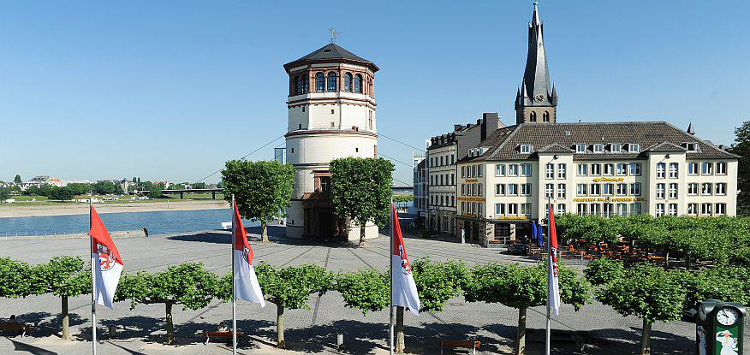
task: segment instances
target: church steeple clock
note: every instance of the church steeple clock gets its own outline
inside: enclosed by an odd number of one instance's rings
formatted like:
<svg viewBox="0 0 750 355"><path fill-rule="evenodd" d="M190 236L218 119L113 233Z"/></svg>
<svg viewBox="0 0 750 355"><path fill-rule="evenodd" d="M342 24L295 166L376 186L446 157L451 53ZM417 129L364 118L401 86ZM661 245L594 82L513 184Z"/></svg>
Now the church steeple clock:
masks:
<svg viewBox="0 0 750 355"><path fill-rule="evenodd" d="M556 109L558 98L555 85L551 83L546 57L543 39L543 25L540 19L537 3L535 1L532 22L529 23L528 34L528 49L526 65L523 81L515 99L516 123L534 123L541 122L556 123Z"/></svg>

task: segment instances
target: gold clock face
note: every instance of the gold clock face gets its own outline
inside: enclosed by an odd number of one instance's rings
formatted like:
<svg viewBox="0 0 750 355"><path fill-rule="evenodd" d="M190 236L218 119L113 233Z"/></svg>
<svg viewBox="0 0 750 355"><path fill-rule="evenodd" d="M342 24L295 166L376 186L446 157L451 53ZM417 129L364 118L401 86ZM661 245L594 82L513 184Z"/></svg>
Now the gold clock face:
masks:
<svg viewBox="0 0 750 355"><path fill-rule="evenodd" d="M739 316L738 312L732 308L724 308L719 310L716 314L716 319L720 324L725 326L729 326L733 324L738 320Z"/></svg>
<svg viewBox="0 0 750 355"><path fill-rule="evenodd" d="M538 94L537 96L536 94L535 101L540 102L544 100L544 95L540 94Z"/></svg>

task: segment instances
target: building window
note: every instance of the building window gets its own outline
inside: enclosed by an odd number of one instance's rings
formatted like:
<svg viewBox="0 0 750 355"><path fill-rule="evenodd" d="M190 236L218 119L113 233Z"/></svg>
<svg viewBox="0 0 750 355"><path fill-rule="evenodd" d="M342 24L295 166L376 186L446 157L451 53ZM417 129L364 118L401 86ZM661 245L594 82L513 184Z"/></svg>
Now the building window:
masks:
<svg viewBox="0 0 750 355"><path fill-rule="evenodd" d="M669 166L669 177L672 178L678 178L678 163L670 163Z"/></svg>
<svg viewBox="0 0 750 355"><path fill-rule="evenodd" d="M663 183L660 183L656 184L656 198L659 199L664 199L665 195L665 184Z"/></svg>
<svg viewBox="0 0 750 355"><path fill-rule="evenodd" d="M601 165L599 164L592 164L591 167L591 175L593 176L597 176L601 175Z"/></svg>
<svg viewBox="0 0 750 355"><path fill-rule="evenodd" d="M495 187L495 195L500 196L504 196L505 194L505 185L503 184L496 184Z"/></svg>
<svg viewBox="0 0 750 355"><path fill-rule="evenodd" d="M328 75L328 82L327 91L332 92L338 91L337 90L337 74L334 72L329 72Z"/></svg>
<svg viewBox="0 0 750 355"><path fill-rule="evenodd" d="M532 192L531 186L533 186L529 183L525 183L527 184L521 184L521 196L531 196Z"/></svg>
<svg viewBox="0 0 750 355"><path fill-rule="evenodd" d="M353 92L353 80L352 75L351 73L347 73L345 74L345 78L344 85L345 91L349 92Z"/></svg>
<svg viewBox="0 0 750 355"><path fill-rule="evenodd" d="M525 154L530 154L532 149L532 148L531 144L521 144L520 147L520 153Z"/></svg>
<svg viewBox="0 0 750 355"><path fill-rule="evenodd" d="M588 174L588 165L586 164L577 164L577 175L580 176L587 176Z"/></svg>
<svg viewBox="0 0 750 355"><path fill-rule="evenodd" d="M628 212L628 208L627 204L623 203L618 203L616 206L616 212L618 216L627 216Z"/></svg>
<svg viewBox="0 0 750 355"><path fill-rule="evenodd" d="M514 203L510 203L509 205L508 203L508 215L509 215L513 216L518 215L518 204Z"/></svg>
<svg viewBox="0 0 750 355"><path fill-rule="evenodd" d="M724 203L718 203L714 206L716 207L715 211L715 215L726 215L726 204Z"/></svg>
<svg viewBox="0 0 750 355"><path fill-rule="evenodd" d="M560 199L565 199L566 197L566 185L564 184L558 184L557 189L557 198Z"/></svg>
<svg viewBox="0 0 750 355"><path fill-rule="evenodd" d="M589 185L583 184L577 184L577 195L582 196L588 195L587 194L587 186Z"/></svg>
<svg viewBox="0 0 750 355"><path fill-rule="evenodd" d="M669 198L672 199L676 199L678 194L678 184L676 183L670 183L669 186Z"/></svg>
<svg viewBox="0 0 750 355"><path fill-rule="evenodd" d="M701 204L701 214L704 215L711 215L712 213L712 204L710 203L705 203Z"/></svg>
<svg viewBox="0 0 750 355"><path fill-rule="evenodd" d="M618 163L617 166L617 175L627 175L628 168L628 164L626 163Z"/></svg>
<svg viewBox="0 0 750 355"><path fill-rule="evenodd" d="M610 176L614 175L614 165L612 164L603 164L604 168L604 175Z"/></svg>
<svg viewBox="0 0 750 355"><path fill-rule="evenodd" d="M477 176L477 167L476 165L472 165L471 168L472 173L471 176L472 178L476 178Z"/></svg>
<svg viewBox="0 0 750 355"><path fill-rule="evenodd" d="M614 204L608 203L604 203L603 206L603 215L607 217L609 217L613 215L615 211L614 210Z"/></svg>
<svg viewBox="0 0 750 355"><path fill-rule="evenodd" d="M478 173L478 177L483 177L483 165L478 165L477 167Z"/></svg>
<svg viewBox="0 0 750 355"><path fill-rule="evenodd" d="M566 164L562 163L558 164L558 179L566 179Z"/></svg>
<svg viewBox="0 0 750 355"><path fill-rule="evenodd" d="M590 213L593 215L600 216L601 214L601 205L597 203L590 205Z"/></svg>
<svg viewBox="0 0 750 355"><path fill-rule="evenodd" d="M606 183L604 184L603 185L603 195L613 195L614 193L614 184L610 183Z"/></svg>
<svg viewBox="0 0 750 355"><path fill-rule="evenodd" d="M632 203L630 207L630 215L636 215L641 214L641 204L639 203Z"/></svg>
<svg viewBox="0 0 750 355"><path fill-rule="evenodd" d="M543 114L543 122L550 122L550 115L548 111L545 111Z"/></svg>
<svg viewBox="0 0 750 355"><path fill-rule="evenodd" d="M665 178L666 163L657 163L656 170L656 178Z"/></svg>
<svg viewBox="0 0 750 355"><path fill-rule="evenodd" d="M472 204L472 208L471 212L472 214L476 214L477 212L477 203L475 202L473 203Z"/></svg>
<svg viewBox="0 0 750 355"><path fill-rule="evenodd" d="M665 205L662 203L658 203L660 204L656 204L656 214L655 212L656 217L659 217L664 215L664 211Z"/></svg>
<svg viewBox="0 0 750 355"><path fill-rule="evenodd" d="M502 216L506 215L505 206L505 204L504 204L499 203L495 204L495 214L498 216Z"/></svg>
<svg viewBox="0 0 750 355"><path fill-rule="evenodd" d="M698 163L692 162L690 163L688 163L688 175L698 175Z"/></svg>
<svg viewBox="0 0 750 355"><path fill-rule="evenodd" d="M634 196L638 196L641 195L641 183L632 183L634 184L630 184L630 194Z"/></svg>
<svg viewBox="0 0 750 355"><path fill-rule="evenodd" d="M687 214L692 215L697 215L698 213L698 205L695 203L689 203L687 206Z"/></svg>
<svg viewBox="0 0 750 355"><path fill-rule="evenodd" d="M546 184L545 189L545 197L548 198L553 198L554 196L554 184Z"/></svg>
<svg viewBox="0 0 750 355"><path fill-rule="evenodd" d="M617 185L617 189L616 194L619 195L626 195L628 190L627 187L628 185L625 183L618 183Z"/></svg>
<svg viewBox="0 0 750 355"><path fill-rule="evenodd" d="M536 112L532 111L531 113L530 111L530 122L537 122L537 116Z"/></svg>
<svg viewBox="0 0 750 355"><path fill-rule="evenodd" d="M593 147L593 152L596 153L603 153L604 151L604 145L602 144L594 144Z"/></svg>
<svg viewBox="0 0 750 355"><path fill-rule="evenodd" d="M531 214L531 204L529 203L524 203L520 205L521 207L521 215L528 216L532 215Z"/></svg>
<svg viewBox="0 0 750 355"><path fill-rule="evenodd" d="M597 196L601 194L601 185L599 184L591 184L590 193L593 196Z"/></svg>
<svg viewBox="0 0 750 355"><path fill-rule="evenodd" d="M632 153L636 153L640 152L640 145L638 144L629 144L629 152Z"/></svg>
<svg viewBox="0 0 750 355"><path fill-rule="evenodd" d="M508 192L508 196L517 196L518 194L518 184L508 184Z"/></svg>
<svg viewBox="0 0 750 355"><path fill-rule="evenodd" d="M677 216L677 204L671 203L668 207L668 214L671 216Z"/></svg>
<svg viewBox="0 0 750 355"><path fill-rule="evenodd" d="M554 177L554 164L550 163L549 163L545 165L546 178L549 179L553 179Z"/></svg>
<svg viewBox="0 0 750 355"><path fill-rule="evenodd" d="M704 175L712 175L713 173L713 163L711 162L703 162L702 165L702 169L701 174Z"/></svg>
<svg viewBox="0 0 750 355"><path fill-rule="evenodd" d="M323 73L319 72L320 73L317 73L315 77L316 87L316 92L324 92L325 90L325 76Z"/></svg>
<svg viewBox="0 0 750 355"><path fill-rule="evenodd" d="M302 94L305 94L309 92L309 79L307 75L305 75L302 79ZM304 113L304 110L303 111Z"/></svg>
<svg viewBox="0 0 750 355"><path fill-rule="evenodd" d="M687 186L687 194L690 195L698 195L698 183L689 183Z"/></svg>
<svg viewBox="0 0 750 355"><path fill-rule="evenodd" d="M521 171L521 176L528 177L532 176L532 165L530 164L522 164L520 165Z"/></svg>
<svg viewBox="0 0 750 355"><path fill-rule="evenodd" d="M461 196L465 196L465 184L461 184Z"/></svg>
<svg viewBox="0 0 750 355"><path fill-rule="evenodd" d="M299 76L294 76L293 81L293 95L299 95L301 92L301 82Z"/></svg>
<svg viewBox="0 0 750 355"><path fill-rule="evenodd" d="M558 204L557 207L557 212L556 212L558 215L567 213L566 212L566 205L564 204Z"/></svg>
<svg viewBox="0 0 750 355"><path fill-rule="evenodd" d="M610 152L613 153L621 153L622 149L622 145L618 143L614 143L610 144Z"/></svg>
<svg viewBox="0 0 750 355"><path fill-rule="evenodd" d="M630 174L634 176L640 176L641 174L641 164L639 163L630 163Z"/></svg>
<svg viewBox="0 0 750 355"><path fill-rule="evenodd" d="M464 178L466 177L466 171L465 173L466 168L465 166L461 166L461 177Z"/></svg>
<svg viewBox="0 0 750 355"><path fill-rule="evenodd" d="M478 185L478 196L483 196L483 185L484 184L480 183Z"/></svg>
<svg viewBox="0 0 750 355"><path fill-rule="evenodd" d="M512 164L508 165L508 176L518 176L518 165L516 164Z"/></svg>
<svg viewBox="0 0 750 355"><path fill-rule="evenodd" d="M688 152L698 152L698 144L694 142L690 143L685 143L681 144L686 148Z"/></svg>
<svg viewBox="0 0 750 355"><path fill-rule="evenodd" d="M504 164L497 164L496 167L495 175L498 176L505 176L506 172L506 169Z"/></svg>
<svg viewBox="0 0 750 355"><path fill-rule="evenodd" d="M717 162L716 165L716 174L719 175L726 175L727 173L727 164L724 162Z"/></svg>
<svg viewBox="0 0 750 355"><path fill-rule="evenodd" d="M587 214L587 205L582 203L578 204L577 205L577 214L579 215L583 215Z"/></svg>
<svg viewBox="0 0 750 355"><path fill-rule="evenodd" d="M718 195L725 195L728 193L726 192L727 184L725 183L716 183L715 186L715 194Z"/></svg>
<svg viewBox="0 0 750 355"><path fill-rule="evenodd" d="M472 188L472 196L477 196L477 184L471 184Z"/></svg>
<svg viewBox="0 0 750 355"><path fill-rule="evenodd" d="M354 92L357 93L362 93L362 77L360 74L356 74L354 78Z"/></svg>
<svg viewBox="0 0 750 355"><path fill-rule="evenodd" d="M585 153L587 149L587 145L585 144L576 144L576 153Z"/></svg>
<svg viewBox="0 0 750 355"><path fill-rule="evenodd" d="M711 195L712 193L712 183L703 183L702 186L701 195Z"/></svg>

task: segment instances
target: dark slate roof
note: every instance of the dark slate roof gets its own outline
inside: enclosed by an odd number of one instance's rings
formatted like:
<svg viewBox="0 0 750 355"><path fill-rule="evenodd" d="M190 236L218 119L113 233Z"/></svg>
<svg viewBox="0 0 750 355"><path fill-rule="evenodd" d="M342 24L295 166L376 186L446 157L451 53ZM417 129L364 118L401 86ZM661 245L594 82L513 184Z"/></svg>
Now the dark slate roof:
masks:
<svg viewBox="0 0 750 355"><path fill-rule="evenodd" d="M552 83L550 77L543 37L543 25L540 18L537 3L534 3L534 9L532 20L528 25L528 44L527 59L522 84L517 93L515 103L516 107L523 106L527 107L532 106L556 106L558 101L556 89ZM539 96L540 100L535 99Z"/></svg>
<svg viewBox="0 0 750 355"><path fill-rule="evenodd" d="M538 150L539 152L552 153L570 153L574 152L574 150L570 148L565 147L557 143L553 143L553 144L548 145Z"/></svg>
<svg viewBox="0 0 750 355"><path fill-rule="evenodd" d="M648 152L661 151L685 151L682 147L683 143L698 143L698 152L686 152L688 159L737 159L738 157L667 123L662 121L642 121L640 122L602 122L580 123L524 123L499 129L478 145L490 148L482 156L465 158L461 161L493 161L537 159L537 153L544 149L548 152L556 146L573 150L574 160L599 160L646 159ZM532 154L520 154L520 144L532 144ZM575 144L587 144L587 153L575 153ZM604 153L593 153L593 144L604 144ZM629 144L640 144L640 153L629 153ZM622 144L622 151L618 153L610 151L612 143Z"/></svg>
<svg viewBox="0 0 750 355"><path fill-rule="evenodd" d="M318 49L309 54L289 63L285 64L284 67L287 71L293 67L304 64L319 62L341 61L358 63L359 64L363 64L370 67L373 72L377 71L379 69L375 64L368 60L362 58L341 47L334 43L330 43L325 46Z"/></svg>

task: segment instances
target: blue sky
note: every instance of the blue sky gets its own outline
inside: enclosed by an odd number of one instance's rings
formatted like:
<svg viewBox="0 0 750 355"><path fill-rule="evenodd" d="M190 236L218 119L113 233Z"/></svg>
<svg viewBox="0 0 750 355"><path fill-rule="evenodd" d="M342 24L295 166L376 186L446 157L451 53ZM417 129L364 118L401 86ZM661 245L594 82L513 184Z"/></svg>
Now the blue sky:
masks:
<svg viewBox="0 0 750 355"><path fill-rule="evenodd" d="M330 26L342 31L337 44L381 66L376 78L379 132L420 148L428 137L450 131L454 123L474 122L483 112L498 111L505 123L513 123L513 99L524 70L527 25L533 8L531 0L471 2L423 1L375 2L135 1L119 2L85 1L2 1L0 9L0 180L11 180L17 172L26 179L42 173L65 179L108 179L138 177L154 180L195 181L221 168L224 161L243 156L285 132L287 80L282 65L327 44ZM749 23L740 17L750 12L750 2L668 1L540 1L550 71L559 93L558 121L666 120L684 129L692 120L699 136L717 143L731 144L734 128L750 117ZM412 149L380 137L379 152L410 164ZM411 182L410 168L397 162L396 179ZM249 157L270 160L273 146L284 145L283 140ZM207 180L218 181L218 174Z"/></svg>

